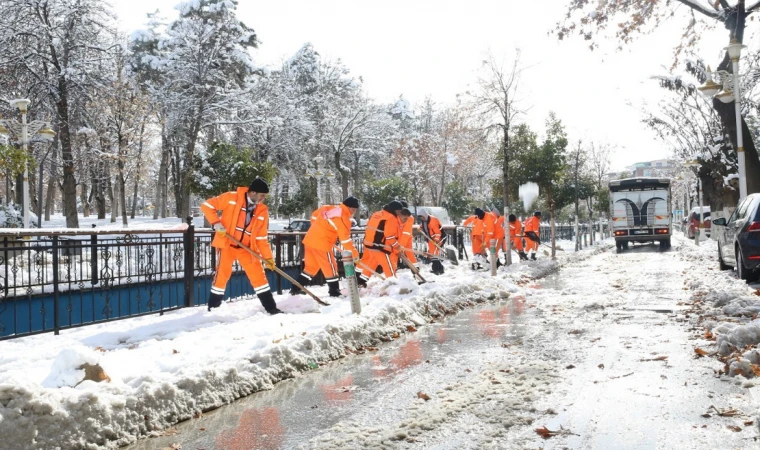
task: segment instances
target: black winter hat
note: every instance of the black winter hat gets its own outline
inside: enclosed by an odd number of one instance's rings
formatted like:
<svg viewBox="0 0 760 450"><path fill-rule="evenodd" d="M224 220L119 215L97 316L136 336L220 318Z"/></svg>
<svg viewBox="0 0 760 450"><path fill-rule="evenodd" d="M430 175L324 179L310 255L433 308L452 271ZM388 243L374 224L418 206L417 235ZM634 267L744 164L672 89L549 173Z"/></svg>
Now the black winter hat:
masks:
<svg viewBox="0 0 760 450"><path fill-rule="evenodd" d="M405 201L403 200L398 201L400 202L403 208L408 208L408 203Z"/></svg>
<svg viewBox="0 0 760 450"><path fill-rule="evenodd" d="M475 214L478 218L482 220L484 218L485 214L485 213L482 209L478 208L475 208Z"/></svg>
<svg viewBox="0 0 760 450"><path fill-rule="evenodd" d="M387 204L384 208L386 211L390 212L399 211L403 209L403 205L398 201L391 201L391 202Z"/></svg>
<svg viewBox="0 0 760 450"><path fill-rule="evenodd" d="M533 215L539 217L541 216L541 211L535 211Z"/></svg>
<svg viewBox="0 0 760 450"><path fill-rule="evenodd" d="M508 221L511 222L513 222L517 220L516 216L514 214L510 214L508 217Z"/></svg>
<svg viewBox="0 0 760 450"><path fill-rule="evenodd" d="M406 208L402 208L402 211L401 209L400 214L406 216L410 216L412 215L411 211L408 208L404 207Z"/></svg>
<svg viewBox="0 0 760 450"><path fill-rule="evenodd" d="M264 180L258 177L249 185L249 190L258 193L269 193L268 183Z"/></svg>
<svg viewBox="0 0 760 450"><path fill-rule="evenodd" d="M352 196L348 196L342 203L346 206L350 208L359 208L360 206L359 200L356 197Z"/></svg>

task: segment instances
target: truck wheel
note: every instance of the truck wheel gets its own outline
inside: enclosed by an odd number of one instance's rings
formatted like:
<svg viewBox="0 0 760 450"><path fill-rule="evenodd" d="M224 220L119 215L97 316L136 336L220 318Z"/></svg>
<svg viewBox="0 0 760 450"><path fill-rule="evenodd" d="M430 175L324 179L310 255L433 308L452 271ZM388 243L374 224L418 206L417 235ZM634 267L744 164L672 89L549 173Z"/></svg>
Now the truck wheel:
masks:
<svg viewBox="0 0 760 450"><path fill-rule="evenodd" d="M622 243L620 241L616 241L616 253L618 253L618 254L622 252Z"/></svg>
<svg viewBox="0 0 760 450"><path fill-rule="evenodd" d="M666 239L668 240L663 240L659 241L659 247L661 251L668 250L666 249L670 248L670 239Z"/></svg>
<svg viewBox="0 0 760 450"><path fill-rule="evenodd" d="M629 246L629 242L627 241L622 241L622 249L624 250L628 250Z"/></svg>

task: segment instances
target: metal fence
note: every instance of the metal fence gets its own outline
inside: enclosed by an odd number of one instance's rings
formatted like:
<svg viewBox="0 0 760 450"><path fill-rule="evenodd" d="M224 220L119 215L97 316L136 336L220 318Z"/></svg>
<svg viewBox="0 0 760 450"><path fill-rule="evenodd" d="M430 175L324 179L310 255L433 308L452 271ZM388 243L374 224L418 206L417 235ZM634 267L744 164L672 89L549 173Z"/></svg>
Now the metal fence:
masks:
<svg viewBox="0 0 760 450"><path fill-rule="evenodd" d="M57 333L64 329L125 318L206 304L217 260L216 250L210 246L214 231L207 229L196 230L189 220L187 230L130 230L129 234L116 230L72 230L53 232L42 230L24 233L23 238L9 229L0 230L0 340L50 331ZM269 238L277 266L292 276L297 276L302 266L304 232L271 232ZM470 244L470 229L453 226L443 226L447 236L446 244L456 247L460 258L467 258ZM226 298L255 294L241 268L236 265L226 291ZM266 271L272 289L280 293L291 286L287 279L274 272ZM363 230L353 230L352 238L358 251L363 252ZM413 246L419 250L427 250L427 242L423 235L416 234ZM557 227L557 236L561 239L572 238L573 228ZM541 228L541 236L549 236L549 229Z"/></svg>

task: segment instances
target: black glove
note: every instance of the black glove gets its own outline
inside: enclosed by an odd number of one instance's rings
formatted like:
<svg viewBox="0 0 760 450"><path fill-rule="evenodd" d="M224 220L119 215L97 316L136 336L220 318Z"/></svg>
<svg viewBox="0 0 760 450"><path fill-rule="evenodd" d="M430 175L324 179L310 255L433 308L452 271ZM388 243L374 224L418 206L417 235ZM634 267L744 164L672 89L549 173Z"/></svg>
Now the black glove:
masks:
<svg viewBox="0 0 760 450"><path fill-rule="evenodd" d="M539 244L541 243L539 238L534 231L529 231L525 233L525 236L529 238L531 240L538 243Z"/></svg>

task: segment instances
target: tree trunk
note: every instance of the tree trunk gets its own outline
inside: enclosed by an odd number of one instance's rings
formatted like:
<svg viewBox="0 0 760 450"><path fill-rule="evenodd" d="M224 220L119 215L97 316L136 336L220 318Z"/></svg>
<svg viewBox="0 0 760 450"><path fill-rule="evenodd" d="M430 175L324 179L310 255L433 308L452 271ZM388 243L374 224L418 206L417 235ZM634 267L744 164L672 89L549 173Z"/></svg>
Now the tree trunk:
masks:
<svg viewBox="0 0 760 450"><path fill-rule="evenodd" d="M47 192L45 207L45 221L50 221L51 215L54 209L55 203L55 192L57 184L56 176L55 171L51 169L50 172L48 181ZM56 153L57 146L55 146L52 151L51 158L51 168L55 167Z"/></svg>
<svg viewBox="0 0 760 450"><path fill-rule="evenodd" d="M142 156L144 141L145 124L145 120L142 121L138 146L137 162L135 171L133 196L132 203L131 219L134 219L137 207L138 191L142 162Z"/></svg>
<svg viewBox="0 0 760 450"><path fill-rule="evenodd" d="M63 211L66 218L66 228L79 228L78 218L76 184L74 161L69 124L68 97L68 90L65 77L62 74L58 79L58 83L59 97L56 106L59 122L58 138L61 145L61 151L63 174Z"/></svg>
<svg viewBox="0 0 760 450"><path fill-rule="evenodd" d="M184 218L190 215L191 186L193 175L193 166L194 154L201 126L201 118L199 113L192 125L188 136L189 140L186 150L183 156L182 165L178 164L178 169L182 167L179 180L179 195L176 199L177 209L177 217ZM204 111L204 107L200 106L199 111Z"/></svg>
<svg viewBox="0 0 760 450"><path fill-rule="evenodd" d="M165 218L166 202L166 197L168 189L168 166L171 150L169 139L167 134L166 125L162 123L162 149L154 204L153 219L156 220L160 216Z"/></svg>

